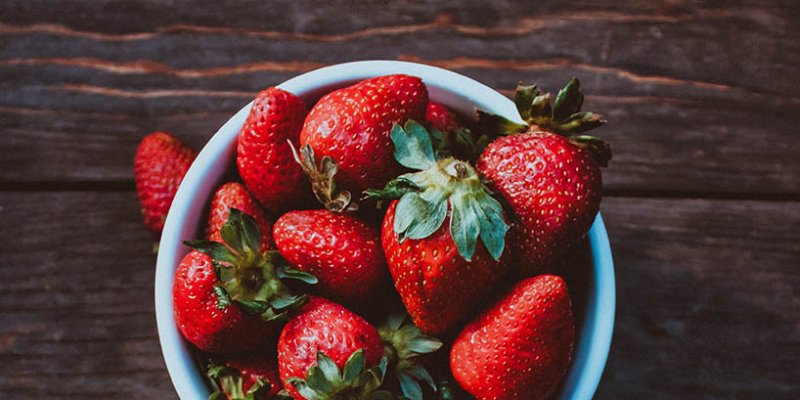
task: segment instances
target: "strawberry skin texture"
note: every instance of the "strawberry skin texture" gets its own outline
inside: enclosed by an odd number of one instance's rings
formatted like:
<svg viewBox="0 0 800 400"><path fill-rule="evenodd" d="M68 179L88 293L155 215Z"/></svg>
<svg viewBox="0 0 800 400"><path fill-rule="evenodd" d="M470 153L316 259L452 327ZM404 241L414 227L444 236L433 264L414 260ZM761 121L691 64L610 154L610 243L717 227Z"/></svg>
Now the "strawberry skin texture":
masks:
<svg viewBox="0 0 800 400"><path fill-rule="evenodd" d="M271 86L259 93L237 139L237 154L236 161L241 178L248 189L266 209L277 213L289 209L308 198L309 186L305 175L294 159L288 140L296 146L307 110L303 101L293 94Z"/></svg>
<svg viewBox="0 0 800 400"><path fill-rule="evenodd" d="M155 132L146 136L139 144L134 159L134 174L137 193L145 225L155 234L160 234L163 228L165 219L174 197L183 178L197 155L195 151L185 145L172 135L164 132Z"/></svg>
<svg viewBox="0 0 800 400"><path fill-rule="evenodd" d="M277 249L284 258L297 269L307 272L317 277L319 282L313 287L322 294L345 303L352 304L361 301L380 284L384 276L385 266L378 230L351 216L324 210L289 211L276 221L273 233Z"/></svg>
<svg viewBox="0 0 800 400"><path fill-rule="evenodd" d="M490 187L504 197L517 217L509 232L509 243L512 253L517 255L516 265L522 275L531 276L541 271L566 249L576 244L589 230L597 214L602 196L602 184L600 168L591 153L571 143L567 138L549 132L537 131L500 138L491 143L476 162L476 167L489 183Z"/></svg>
<svg viewBox="0 0 800 400"><path fill-rule="evenodd" d="M406 75L387 75L366 80L349 87L332 92L322 97L309 113L300 135L301 146L309 143L319 157L330 156L339 163L337 182L343 187L357 193L369 188L380 188L403 171L393 157L394 147L390 138L390 130L395 123L401 124L410 119L423 121L428 100L427 88L419 78Z"/></svg>
<svg viewBox="0 0 800 400"><path fill-rule="evenodd" d="M425 120L431 128L444 132L449 132L464 128L464 127L459 120L456 114L444 105L430 101L427 107Z"/></svg>
<svg viewBox="0 0 800 400"><path fill-rule="evenodd" d="M468 262L459 254L449 230L449 215L440 228L427 238L418 240L407 239L401 244L393 228L397 201L393 201L387 210L382 229L382 242L388 265L396 287L405 306L415 325L426 334L437 335L447 332L470 315L503 278L506 269L504 259L496 261L489 255L482 243L478 243L472 262Z"/></svg>
<svg viewBox="0 0 800 400"><path fill-rule="evenodd" d="M259 400L265 400L273 398L282 389L277 364L274 353L270 356L267 356L259 354L235 357L223 363L229 367L238 371L241 375L243 392L245 393L260 379L269 384L270 384L269 392L263 396L256 398ZM226 397L231 400L230 395L226 393Z"/></svg>
<svg viewBox="0 0 800 400"><path fill-rule="evenodd" d="M177 268L173 288L173 305L177 326L184 337L199 349L210 353L223 354L253 350L267 343L274 334L273 327L256 316L245 315L236 305L230 305L221 311L217 305L217 298L214 292L214 285L217 281L213 268L212 261L209 256L193 250L184 257Z"/></svg>
<svg viewBox="0 0 800 400"><path fill-rule="evenodd" d="M264 252L275 247L272 238L272 222L262 209L258 201L254 199L245 186L237 182L228 182L219 187L213 195L209 211L206 239L221 242L223 242L220 233L222 227L228 219L231 208L235 208L243 212L253 218L257 223L261 233L260 252Z"/></svg>
<svg viewBox="0 0 800 400"><path fill-rule="evenodd" d="M330 357L341 370L352 353L364 348L366 368L377 365L383 355L383 347L380 336L375 328L362 318L340 305L319 297L312 297L283 328L278 341L278 362L281 380L283 385L294 399L304 399L288 381L291 377L305 378L309 368L317 365L317 353L321 351Z"/></svg>
<svg viewBox="0 0 800 400"><path fill-rule="evenodd" d="M544 399L555 391L561 382L569 366L573 352L575 331L570 298L564 280L555 275L540 275L520 281L509 292L486 311L465 327L453 343L450 356L451 370L456 381L467 391L478 399L530 399L535 400Z"/></svg>

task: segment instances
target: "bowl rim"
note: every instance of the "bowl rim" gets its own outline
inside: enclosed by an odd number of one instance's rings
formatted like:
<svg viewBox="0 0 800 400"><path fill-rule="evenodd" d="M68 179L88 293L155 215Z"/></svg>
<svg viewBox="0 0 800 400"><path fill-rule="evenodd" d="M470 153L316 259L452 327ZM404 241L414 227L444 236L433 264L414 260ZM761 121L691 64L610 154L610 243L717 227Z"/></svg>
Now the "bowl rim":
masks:
<svg viewBox="0 0 800 400"><path fill-rule="evenodd" d="M188 249L181 242L189 229L183 221L198 220L207 202L204 197L201 207L197 205L198 192L211 191L217 186L217 182L205 178L210 174L223 175L218 170L221 158L231 158L233 143L252 105L251 101L234 114L212 137L198 155L180 185L166 219L161 238L155 276L155 306L158 335L163 357L173 386L181 399L205 399L209 394L202 374L197 368L187 345L181 336L174 321L172 290L175 268ZM471 78L442 68L402 61L374 60L338 64L310 71L283 82L278 87L303 97L324 87L334 87L376 76L398 73L420 76L428 87L431 97L461 113L470 114L474 108L485 109L512 119L520 120L513 102L495 90ZM560 398L575 400L591 399L599 384L609 352L614 325L616 294L613 262L609 240L602 218L599 213L588 235L593 261L593 277L590 281L585 315L576 350Z"/></svg>

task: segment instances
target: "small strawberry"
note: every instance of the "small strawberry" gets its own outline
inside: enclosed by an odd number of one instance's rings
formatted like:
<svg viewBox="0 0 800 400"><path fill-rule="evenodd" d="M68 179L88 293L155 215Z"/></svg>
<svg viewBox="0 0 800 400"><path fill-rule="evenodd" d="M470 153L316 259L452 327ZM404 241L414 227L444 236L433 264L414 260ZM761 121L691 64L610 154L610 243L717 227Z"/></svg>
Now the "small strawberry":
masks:
<svg viewBox="0 0 800 400"><path fill-rule="evenodd" d="M237 139L237 153L236 160L240 176L246 186L265 208L273 212L281 212L301 205L307 196L307 182L300 167L293 160L290 143L297 143L307 110L303 101L293 94L271 86L259 93Z"/></svg>
<svg viewBox="0 0 800 400"><path fill-rule="evenodd" d="M209 366L207 373L215 390L207 399L211 400L223 399L234 400L268 400L274 398L282 388L275 355L252 354L230 358L222 363L214 363Z"/></svg>
<svg viewBox="0 0 800 400"><path fill-rule="evenodd" d="M329 156L339 163L340 171L339 182L345 188L358 192L371 187L381 187L403 171L392 157L392 144L389 135L393 125L411 119L422 120L425 115L428 98L427 88L419 78L406 75L388 75L365 80L354 85L328 93L309 112L300 135L301 146L310 145L320 155Z"/></svg>
<svg viewBox="0 0 800 400"><path fill-rule="evenodd" d="M177 268L173 288L173 303L176 322L182 335L199 349L211 353L222 354L249 351L264 345L273 335L275 327L273 321L286 317L287 311L302 305L307 296L293 296L279 278L292 278L311 283L315 282L315 278L299 271L274 266L278 254L259 252L261 237L257 223L250 217L236 209L231 209L228 221L221 229L220 235L224 243L202 240L185 242L196 249L185 256Z"/></svg>
<svg viewBox="0 0 800 400"><path fill-rule="evenodd" d="M257 223L261 233L260 252L265 252L270 249L274 249L274 245L272 239L272 221L268 218L258 202L254 199L245 186L237 182L229 182L220 186L213 195L209 209L208 223L206 233L206 238L213 241L222 242L221 229L229 217L230 209L235 208L252 217Z"/></svg>
<svg viewBox="0 0 800 400"><path fill-rule="evenodd" d="M551 275L542 275L520 281L505 295L464 328L455 340L450 353L450 362L453 375L461 387L480 400L545 399L559 386L569 366L574 346L575 330L570 298L565 282L559 277Z"/></svg>
<svg viewBox="0 0 800 400"><path fill-rule="evenodd" d="M458 118L457 114L445 106L441 104L431 101L429 101L426 111L426 115L425 119L426 123L430 128L445 132L450 132L465 128Z"/></svg>
<svg viewBox="0 0 800 400"><path fill-rule="evenodd" d="M296 316L289 321L281 333L278 343L278 359L281 378L287 394L298 400L367 400L392 400L399 397L381 388L387 375L391 375L398 380L404 396L411 400L422 400L422 389L418 381L423 381L436 390L435 385L430 375L418 361L421 356L438 350L443 344L438 340L424 335L413 324L404 324L404 317L392 316L378 331L362 318L339 305L319 297L312 297Z"/></svg>
<svg viewBox="0 0 800 400"><path fill-rule="evenodd" d="M542 94L534 86L518 88L515 100L521 115L530 125L520 125L496 116L480 114L484 124L496 124L496 132L512 134L490 143L479 159L475 167L487 180L490 187L504 197L516 216L509 235L510 246L518 258L515 264L521 274L530 276L540 272L568 248L577 243L589 230L599 209L602 189L600 166L605 166L611 157L610 148L601 139L586 135L571 135L571 132L583 132L603 124L599 115L580 111L583 99L578 80L573 78L559 93L551 109L549 94Z"/></svg>
<svg viewBox="0 0 800 400"><path fill-rule="evenodd" d="M315 288L321 294L348 304L355 304L361 301L382 282L386 268L378 230L367 225L356 217L326 210L289 211L275 222L273 234L278 251L294 268L314 275L319 281Z"/></svg>
<svg viewBox="0 0 800 400"><path fill-rule="evenodd" d="M290 396L295 399L318 400L359 398L356 394L375 390L382 382L386 367L386 361L382 362L383 350L380 336L375 328L362 318L339 305L319 297L312 297L286 325L281 332L278 342L278 362L282 384Z"/></svg>
<svg viewBox="0 0 800 400"><path fill-rule="evenodd" d="M134 159L134 175L137 193L145 225L155 234L160 234L163 228L165 219L174 197L183 178L196 156L196 152L182 143L172 135L162 132L155 132L146 136L139 144Z"/></svg>
<svg viewBox="0 0 800 400"><path fill-rule="evenodd" d="M473 167L469 163L449 157L436 161L431 139L424 127L413 121L408 121L403 128L397 125L390 134L395 145L395 157L402 166L422 171L402 175L388 184L384 189L367 191L367 197L387 199L400 198L390 204L384 219L382 231L382 242L388 265L396 287L414 323L424 332L430 334L441 334L454 327L472 312L504 276L506 264L500 260L504 247L507 228L501 204L489 195Z"/></svg>

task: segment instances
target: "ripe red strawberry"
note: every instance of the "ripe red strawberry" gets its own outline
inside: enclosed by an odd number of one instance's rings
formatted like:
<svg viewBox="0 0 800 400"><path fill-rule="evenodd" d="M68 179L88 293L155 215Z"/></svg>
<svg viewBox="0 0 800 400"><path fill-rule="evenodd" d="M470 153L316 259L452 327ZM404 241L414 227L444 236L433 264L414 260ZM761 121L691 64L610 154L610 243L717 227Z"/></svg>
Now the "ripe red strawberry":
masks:
<svg viewBox="0 0 800 400"><path fill-rule="evenodd" d="M586 135L563 136L570 132L581 132L603 124L599 115L579 111L583 100L578 81L574 78L558 95L551 110L548 94L541 94L533 87L520 87L515 98L522 117L531 123L530 127L505 121L500 122L513 131L525 130L525 132L501 138L490 143L475 165L492 188L504 197L513 211L516 218L509 233L509 242L513 253L518 256L515 265L523 275L530 276L540 272L568 248L580 241L590 228L599 209L602 187L600 167L606 165L611 156L609 147L598 138Z"/></svg>
<svg viewBox="0 0 800 400"><path fill-rule="evenodd" d="M457 114L456 114L444 105L431 101L429 101L426 112L425 120L430 128L445 132L453 131L464 128L464 126L459 120Z"/></svg>
<svg viewBox="0 0 800 400"><path fill-rule="evenodd" d="M379 232L355 217L324 210L306 210L304 211L290 211L279 218L275 223L273 234L278 251L296 269L307 272L317 277L318 283L315 288L320 294L348 304L354 304L362 300L378 286L384 277L385 266Z"/></svg>
<svg viewBox="0 0 800 400"><path fill-rule="evenodd" d="M451 371L460 386L479 400L488 399L504 400L517 399L545 399L559 386L569 366L574 346L575 331L570 298L565 282L559 276L541 275L520 281L505 295L464 328L453 343L450 356Z"/></svg>
<svg viewBox="0 0 800 400"><path fill-rule="evenodd" d="M364 390L364 383L360 378L362 370L378 366L383 355L383 346L377 330L361 317L349 311L340 305L319 297L312 297L286 325L281 332L278 342L278 359L281 381L288 392L293 398L310 400L339 398L334 394ZM342 377L341 369L345 373Z"/></svg>
<svg viewBox="0 0 800 400"><path fill-rule="evenodd" d="M307 109L303 101L293 94L271 86L257 95L249 115L238 137L237 146L237 164L240 175L246 186L265 208L276 213L301 205L308 195L306 179L299 165L294 162L289 142L297 144Z"/></svg>
<svg viewBox="0 0 800 400"><path fill-rule="evenodd" d="M301 146L310 145L320 156L329 156L339 163L339 182L344 188L358 192L368 188L381 187L402 172L401 168L392 157L393 146L389 136L392 126L396 123L403 124L407 119L423 120L428 100L427 88L419 78L406 75L388 75L365 80L354 85L326 94L309 112L300 135Z"/></svg>
<svg viewBox="0 0 800 400"><path fill-rule="evenodd" d="M303 272L274 267L275 256L270 253L262 253L258 251L261 236L255 220L236 209L231 209L228 221L220 230L225 243L210 241L193 241L185 243L196 249L185 256L177 268L173 288L173 303L176 322L182 335L199 349L210 353L225 354L252 350L263 346L273 335L275 327L272 321L284 317L289 309L299 306L306 300L306 296L293 296L278 278L294 278L312 282L313 278Z"/></svg>
<svg viewBox="0 0 800 400"><path fill-rule="evenodd" d="M488 194L474 169L466 162L449 157L436 161L431 140L425 129L415 121L408 121L404 129L398 126L391 133L396 148L395 156L402 165L422 171L404 175L389 183L385 189L366 191L369 196L381 198L401 198L389 206L384 219L382 231L382 242L388 265L396 287L414 323L424 332L430 334L441 334L454 327L472 312L504 276L505 263L500 260L504 247L504 239L507 228L500 203Z"/></svg>
<svg viewBox="0 0 800 400"><path fill-rule="evenodd" d="M241 355L231 358L220 364L213 364L209 366L207 374L214 383L216 391L208 398L212 400L220 399L237 400L245 399L258 400L268 400L274 398L282 388L280 381L276 358L274 354L268 355L255 353L250 355Z"/></svg>
<svg viewBox="0 0 800 400"><path fill-rule="evenodd" d="M208 223L206 233L206 239L214 241L223 241L220 232L222 227L228 219L231 208L235 208L243 212L253 218L258 225L261 235L260 250L262 253L270 249L274 249L272 237L272 222L267 216L259 204L246 189L245 186L237 182L229 182L220 186L213 195L209 209Z"/></svg>
<svg viewBox="0 0 800 400"><path fill-rule="evenodd" d="M267 343L274 332L274 327L266 323L257 315L247 315L241 308L231 305L221 307L215 291L218 280L215 274L211 257L198 251L193 250L183 258L177 269L173 289L175 319L179 329L184 337L201 350L212 353L231 353L255 349Z"/></svg>
<svg viewBox="0 0 800 400"><path fill-rule="evenodd" d="M182 180L196 156L196 152L185 145L172 135L162 132L155 132L146 136L139 144L134 159L134 175L137 193L145 224L154 234L160 234L173 199Z"/></svg>

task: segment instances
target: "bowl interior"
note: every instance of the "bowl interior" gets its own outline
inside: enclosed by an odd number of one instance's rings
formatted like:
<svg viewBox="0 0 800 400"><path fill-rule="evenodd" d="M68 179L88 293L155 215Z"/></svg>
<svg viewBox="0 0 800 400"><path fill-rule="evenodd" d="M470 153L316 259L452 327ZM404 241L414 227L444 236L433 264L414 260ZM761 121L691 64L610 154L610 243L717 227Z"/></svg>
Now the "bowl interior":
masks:
<svg viewBox="0 0 800 400"><path fill-rule="evenodd" d="M158 330L162 351L171 379L181 399L205 399L209 394L202 374L197 368L189 348L180 335L174 322L172 299L172 288L174 271L180 260L188 251L181 241L194 238L199 230L208 199L234 165L235 139L251 107L252 102L244 107L222 126L202 150L185 177L174 199L163 230L157 263L155 290L155 299ZM608 238L599 214L589 234L587 250L591 254L583 259L585 267L576 275L585 289L581 304L576 304L578 328L578 341L574 360L563 385L560 399L591 399L599 382L609 349L614 317L614 275ZM512 119L519 119L513 103L498 92L474 80L443 69L411 63L391 61L366 61L336 65L309 72L289 80L278 86L301 97L308 105L312 105L325 93L370 77L395 73L403 73L421 77L428 87L430 98L451 108L465 116L473 115L476 107Z"/></svg>

